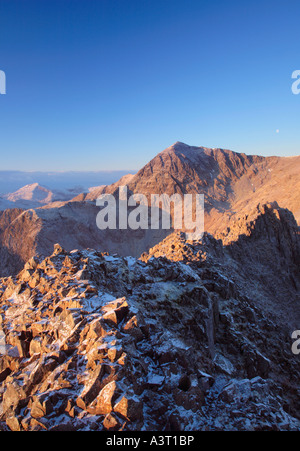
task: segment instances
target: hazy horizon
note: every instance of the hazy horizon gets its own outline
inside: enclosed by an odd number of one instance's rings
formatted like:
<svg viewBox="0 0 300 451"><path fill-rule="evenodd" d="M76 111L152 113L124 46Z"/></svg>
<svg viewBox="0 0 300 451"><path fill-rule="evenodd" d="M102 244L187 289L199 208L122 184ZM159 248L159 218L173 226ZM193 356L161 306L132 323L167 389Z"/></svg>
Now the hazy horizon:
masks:
<svg viewBox="0 0 300 451"><path fill-rule="evenodd" d="M0 171L0 176L2 172L3 173L13 173L36 174L47 174L51 175L60 174L107 174L122 173L122 175L130 174L134 174L138 172L143 166L153 159L156 155L166 149L160 149L154 154L141 166L136 168L132 168L126 169L127 168L116 167L113 169L93 169L95 170L87 169L83 170L79 169L68 169L62 170L58 169L48 170L25 170L16 168L2 169ZM275 154L265 155L261 153L257 153L253 152L245 155L256 155L264 157L283 157L287 158L300 156L300 149L298 154L291 155L287 154L288 155ZM191 143L183 143L193 147L199 147L216 149L216 147L195 144ZM235 150L229 148L221 147L217 147L224 150L228 150L232 151L236 153L246 153ZM167 148L171 146L167 146Z"/></svg>
<svg viewBox="0 0 300 451"><path fill-rule="evenodd" d="M4 171L0 170L0 196L16 191L25 186L36 183L51 190L68 190L77 187L79 191L83 192L94 186L109 185L119 180L123 176L129 173L136 173L133 171L121 171L123 170L108 171L26 171L8 170Z"/></svg>

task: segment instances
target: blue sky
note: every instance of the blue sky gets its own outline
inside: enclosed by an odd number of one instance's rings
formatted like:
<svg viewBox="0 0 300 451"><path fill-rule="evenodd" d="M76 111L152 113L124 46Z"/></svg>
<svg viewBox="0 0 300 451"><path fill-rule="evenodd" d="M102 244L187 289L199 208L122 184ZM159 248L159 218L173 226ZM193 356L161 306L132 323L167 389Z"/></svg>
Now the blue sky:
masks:
<svg viewBox="0 0 300 451"><path fill-rule="evenodd" d="M2 170L16 169L34 171L139 169L159 152L176 141L182 141L191 145L226 148L249 154L276 155L300 155L300 96L291 94L292 72L300 68L299 31L300 1L288 1L177 0L0 0L0 69L6 72L8 94L0 96L0 142Z"/></svg>

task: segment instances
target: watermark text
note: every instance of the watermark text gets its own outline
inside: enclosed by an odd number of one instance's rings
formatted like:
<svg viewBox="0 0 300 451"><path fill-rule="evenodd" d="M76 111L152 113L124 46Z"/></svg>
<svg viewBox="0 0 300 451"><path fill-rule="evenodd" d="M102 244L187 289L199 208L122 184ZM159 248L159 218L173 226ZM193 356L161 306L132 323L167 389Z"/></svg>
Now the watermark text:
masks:
<svg viewBox="0 0 300 451"><path fill-rule="evenodd" d="M295 355L299 355L300 353L300 330L295 330L292 334L291 338L294 340L295 340L292 345L292 353Z"/></svg>
<svg viewBox="0 0 300 451"><path fill-rule="evenodd" d="M300 70L295 70L292 74L292 79L296 79L295 80L292 84L292 88L291 86L292 92L295 96L296 95L300 94Z"/></svg>
<svg viewBox="0 0 300 451"><path fill-rule="evenodd" d="M204 232L204 194L187 194L181 195L176 193L170 196L166 194L152 194L147 196L143 194L136 193L129 196L127 186L121 186L116 194L103 194L97 198L96 205L101 207L96 219L97 226L101 230L109 229L114 230L118 229L122 230L129 229L134 230L141 229L145 230L149 229L153 230L164 229L184 230L188 240L197 240L201 239Z"/></svg>
<svg viewBox="0 0 300 451"><path fill-rule="evenodd" d="M6 75L4 71L0 70L0 95L2 95L6 94Z"/></svg>

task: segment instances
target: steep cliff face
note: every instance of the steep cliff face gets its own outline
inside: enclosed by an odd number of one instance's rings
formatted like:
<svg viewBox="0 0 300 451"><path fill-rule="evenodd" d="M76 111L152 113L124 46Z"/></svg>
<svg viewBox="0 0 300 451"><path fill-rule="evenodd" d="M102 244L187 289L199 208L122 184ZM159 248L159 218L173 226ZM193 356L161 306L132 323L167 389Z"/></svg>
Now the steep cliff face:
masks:
<svg viewBox="0 0 300 451"><path fill-rule="evenodd" d="M51 257L31 259L16 277L2 279L0 285L0 404L0 427L5 430L164 430L300 430L299 379L299 358L292 353L291 332L299 315L299 239L297 224L290 213L275 206L260 206L252 223L239 223L244 232L239 241L226 245L207 234L198 242L187 242L180 232L168 237L140 259L110 255L93 250L66 252L57 244ZM260 258L263 248L270 254L267 260ZM289 290L290 302L284 302L285 289ZM278 261L285 273L276 270ZM274 283L276 294L268 292ZM275 266L268 266L273 258Z"/></svg>

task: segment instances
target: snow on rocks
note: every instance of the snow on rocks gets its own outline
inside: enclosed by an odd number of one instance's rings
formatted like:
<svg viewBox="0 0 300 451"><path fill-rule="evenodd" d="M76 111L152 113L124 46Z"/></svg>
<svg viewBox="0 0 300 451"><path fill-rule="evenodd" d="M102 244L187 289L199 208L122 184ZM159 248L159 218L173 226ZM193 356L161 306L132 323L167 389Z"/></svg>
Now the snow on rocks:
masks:
<svg viewBox="0 0 300 451"><path fill-rule="evenodd" d="M277 353L278 345L264 346L263 333L268 329L275 337L276 329L256 308L254 315L249 303L239 298L235 287L228 291L228 277L212 269L208 260L203 260L201 252L193 261L193 265L183 270L183 260L171 261L164 257L152 258L147 261L112 256L92 250L66 252L57 244L53 254L47 258L30 260L17 276L0 280L0 366L0 429L17 431L98 430L232 430L299 429L296 408L288 413L285 405L293 396L293 381L282 391L274 362L288 375L294 370L287 360ZM272 369L272 376L277 382L267 379ZM255 323L249 322L249 317L255 317Z"/></svg>

